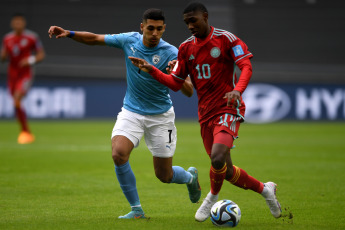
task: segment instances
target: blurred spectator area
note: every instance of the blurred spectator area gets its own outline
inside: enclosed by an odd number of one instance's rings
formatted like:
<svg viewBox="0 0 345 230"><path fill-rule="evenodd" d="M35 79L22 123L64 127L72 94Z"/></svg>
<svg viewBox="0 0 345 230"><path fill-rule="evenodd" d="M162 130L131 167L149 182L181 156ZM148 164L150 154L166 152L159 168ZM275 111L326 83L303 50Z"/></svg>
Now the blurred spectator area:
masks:
<svg viewBox="0 0 345 230"><path fill-rule="evenodd" d="M345 0L339 0L230 0L200 0L208 7L210 25L230 31L239 37L248 45L249 49L255 56L252 60L254 68L253 82L290 83L345 83ZM191 35L182 19L182 12L189 1L183 0L168 1L156 0L141 1L137 0L121 1L100 0L0 0L0 37L10 31L9 22L12 15L17 12L25 13L28 21L28 28L39 33L48 57L36 67L36 77L52 78L61 77L121 79L125 79L125 64L122 51L115 48L87 46L67 39L49 39L47 32L51 25L57 25L67 29L105 34L111 34L123 32L140 31L140 26L142 14L147 8L160 8L165 11L167 27L163 39L176 46ZM0 64L0 73L3 77L6 72L6 64Z"/></svg>

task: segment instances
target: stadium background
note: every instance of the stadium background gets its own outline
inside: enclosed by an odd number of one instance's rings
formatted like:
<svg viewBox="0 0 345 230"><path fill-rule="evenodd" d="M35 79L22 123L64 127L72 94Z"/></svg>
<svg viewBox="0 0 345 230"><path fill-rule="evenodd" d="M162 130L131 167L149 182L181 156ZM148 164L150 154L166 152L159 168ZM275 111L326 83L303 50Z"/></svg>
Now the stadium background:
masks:
<svg viewBox="0 0 345 230"><path fill-rule="evenodd" d="M269 122L283 119L294 120L345 120L345 45L345 2L341 0L328 1L324 0L262 0L203 0L210 12L210 25L230 31L245 41L254 56L252 60L254 73L250 85L245 94L245 99L247 106L247 120L251 122ZM0 4L0 37L10 31L9 24L12 13L21 12L27 16L28 28L39 33L47 54L46 60L36 66L36 78L34 86L25 101L29 117L38 119L59 118L81 119L86 118L114 118L120 110L126 87L124 59L121 50L107 47L95 47L83 45L68 39L50 40L47 34L50 25L57 25L68 29L106 34L134 31L138 31L143 11L150 7L160 8L165 11L167 28L163 39L177 46L190 35L182 20L182 12L188 1L183 0L167 1L151 0L147 1L75 0L2 0ZM177 118L197 118L197 102L195 94L191 99L184 98L181 94L171 92ZM1 63L0 68L0 119L13 119L14 113L11 100L6 89L6 63Z"/></svg>

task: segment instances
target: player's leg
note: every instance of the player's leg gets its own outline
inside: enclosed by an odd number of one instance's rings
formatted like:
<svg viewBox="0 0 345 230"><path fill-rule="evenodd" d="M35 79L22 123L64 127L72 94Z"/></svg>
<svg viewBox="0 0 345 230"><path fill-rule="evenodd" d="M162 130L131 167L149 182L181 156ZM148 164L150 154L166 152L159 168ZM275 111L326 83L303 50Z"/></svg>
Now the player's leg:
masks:
<svg viewBox="0 0 345 230"><path fill-rule="evenodd" d="M157 157L154 156L153 159L154 164L155 174L158 179L164 183L186 184L189 192L189 197L192 203L195 203L199 201L201 194L201 190L198 179L198 170L194 167L190 167L187 171L183 168L179 166L172 166L172 157L167 158Z"/></svg>
<svg viewBox="0 0 345 230"><path fill-rule="evenodd" d="M268 205L273 216L277 218L281 216L281 210L280 205L276 197L276 184L272 182L263 183L258 180L250 175L244 170L232 164L230 149L229 150L229 154L227 154L226 160L227 168L226 175L225 179L234 185L243 189L248 189L258 193L262 195L266 200L267 205ZM218 142L226 143L226 140L234 139L232 134L226 132L222 132L217 135ZM233 142L229 142L228 145L231 144ZM239 123L238 126L239 128Z"/></svg>
<svg viewBox="0 0 345 230"><path fill-rule="evenodd" d="M32 79L30 75L28 75L23 78L15 83L13 89L13 93L12 93L15 111L16 112L16 116L21 128L21 131L18 137L18 143L21 144L27 144L32 143L35 139L33 135L31 133L29 129L27 118L25 111L22 105L22 99L24 98L28 91L32 83Z"/></svg>
<svg viewBox="0 0 345 230"><path fill-rule="evenodd" d="M218 195L220 191L224 181L226 174L227 169L226 162L226 156L228 152L229 148L225 145L217 143L213 144L210 156L211 160L210 176L211 190L207 195L202 204L197 211L195 215L195 219L200 222L204 221L209 218L211 209L214 203L216 203L218 199Z"/></svg>
<svg viewBox="0 0 345 230"><path fill-rule="evenodd" d="M138 146L143 132L140 126L140 119L136 118L137 114L132 113L124 109L119 113L115 126L112 133L112 156L115 166L115 172L121 188L125 196L131 207L131 211L127 214L123 216L119 216L119 218L124 219L133 219L146 218L140 202L138 193L136 185L136 179L134 174L129 163L130 154L134 147Z"/></svg>
<svg viewBox="0 0 345 230"><path fill-rule="evenodd" d="M190 167L187 171L179 166L172 166L172 160L175 152L177 139L175 123L174 125L175 116L173 108L165 113L158 115L145 117L145 124L146 128L145 133L145 140L148 147L152 154L156 177L164 183L168 183L187 184L190 199L194 204L200 199L201 191L198 180L198 173L196 168Z"/></svg>
<svg viewBox="0 0 345 230"><path fill-rule="evenodd" d="M226 173L226 151L228 151L228 147L225 145L217 143L214 144L214 128L213 121L211 120L202 124L201 125L201 134L206 152L207 152L211 160L210 175L211 191L207 195L202 204L197 211L195 215L195 219L201 222L206 220L210 215L210 211L213 205L218 199L218 194L222 186Z"/></svg>
<svg viewBox="0 0 345 230"><path fill-rule="evenodd" d="M260 194L264 197L269 208L273 216L277 218L281 217L281 210L280 205L276 197L276 184L272 182L263 183L258 180L250 175L244 170L232 164L230 153L227 159L227 165L228 169L227 171L226 180L238 187L245 189L249 189Z"/></svg>

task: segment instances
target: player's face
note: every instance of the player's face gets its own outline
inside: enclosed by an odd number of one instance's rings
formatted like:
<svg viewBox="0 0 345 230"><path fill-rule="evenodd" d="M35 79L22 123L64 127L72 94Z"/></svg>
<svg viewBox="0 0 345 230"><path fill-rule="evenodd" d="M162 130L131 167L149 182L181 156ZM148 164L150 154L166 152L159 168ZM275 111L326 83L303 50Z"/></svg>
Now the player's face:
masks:
<svg viewBox="0 0 345 230"><path fill-rule="evenodd" d="M165 30L166 25L165 25L163 20L156 20L148 19L142 23L141 24L141 30L143 33L143 42L145 46L150 47L154 47L158 45L163 34Z"/></svg>
<svg viewBox="0 0 345 230"><path fill-rule="evenodd" d="M11 23L11 27L16 33L20 33L25 29L26 25L26 21L24 17L20 16L16 16L12 18Z"/></svg>
<svg viewBox="0 0 345 230"><path fill-rule="evenodd" d="M199 38L203 38L207 37L210 30L210 28L208 24L208 14L205 12L195 11L197 12L190 12L183 15L184 17L184 21L186 24L188 28L195 37Z"/></svg>

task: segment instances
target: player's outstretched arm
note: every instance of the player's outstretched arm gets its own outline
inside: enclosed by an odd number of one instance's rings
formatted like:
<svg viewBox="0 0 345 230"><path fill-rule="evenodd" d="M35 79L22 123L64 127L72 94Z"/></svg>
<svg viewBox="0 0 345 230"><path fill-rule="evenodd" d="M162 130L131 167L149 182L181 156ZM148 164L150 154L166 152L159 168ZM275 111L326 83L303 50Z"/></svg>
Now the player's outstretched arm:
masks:
<svg viewBox="0 0 345 230"><path fill-rule="evenodd" d="M139 68L141 70L148 73L159 82L164 85L168 87L174 91L176 91L180 90L182 86L185 81L181 79L179 80L171 75L165 74L161 71L155 67L151 65L146 61L143 59L129 56L128 58L131 60L132 64Z"/></svg>
<svg viewBox="0 0 345 230"><path fill-rule="evenodd" d="M60 27L56 26L51 26L48 31L49 37L51 38L55 35L56 38L63 38L67 37L71 38L76 41L82 43L89 45L105 45L105 43L104 39L105 35L96 34L89 32L74 31L66 30Z"/></svg>
<svg viewBox="0 0 345 230"><path fill-rule="evenodd" d="M193 89L193 85L189 76L188 76L183 84L181 89L180 89L183 94L188 97L191 97L192 96L194 92Z"/></svg>
<svg viewBox="0 0 345 230"><path fill-rule="evenodd" d="M128 58L131 60L132 64L139 68L141 70L148 73L153 69L153 66L149 64L146 60L143 59L130 56Z"/></svg>

